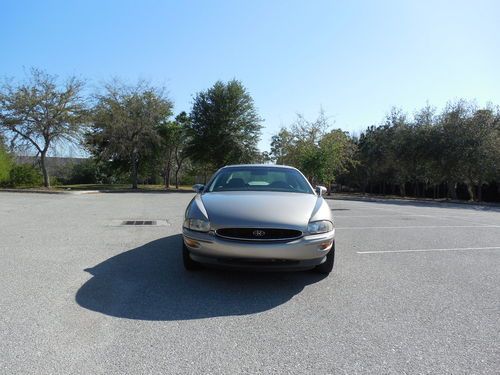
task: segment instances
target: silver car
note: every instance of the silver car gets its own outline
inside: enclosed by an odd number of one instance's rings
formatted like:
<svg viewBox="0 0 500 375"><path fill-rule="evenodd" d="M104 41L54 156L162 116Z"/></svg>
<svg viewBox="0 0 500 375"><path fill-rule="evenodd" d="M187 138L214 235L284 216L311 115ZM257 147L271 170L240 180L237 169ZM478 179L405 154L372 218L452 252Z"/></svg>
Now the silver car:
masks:
<svg viewBox="0 0 500 375"><path fill-rule="evenodd" d="M183 257L184 265L187 270L199 269L202 264L216 266L273 270L299 270L312 269L325 274L330 273L334 265L335 231L331 209L322 196L327 190L320 185L314 189L300 171L292 167L268 165L230 165L222 168L215 173L206 186L197 184L193 187L197 193L186 209L183 227Z"/></svg>

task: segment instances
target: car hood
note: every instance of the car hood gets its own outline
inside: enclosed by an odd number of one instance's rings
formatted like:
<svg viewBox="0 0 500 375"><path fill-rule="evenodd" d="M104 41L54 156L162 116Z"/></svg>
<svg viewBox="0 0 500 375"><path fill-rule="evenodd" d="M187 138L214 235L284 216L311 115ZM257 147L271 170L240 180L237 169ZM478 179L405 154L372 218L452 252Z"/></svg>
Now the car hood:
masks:
<svg viewBox="0 0 500 375"><path fill-rule="evenodd" d="M214 192L203 194L201 198L207 212L212 228L216 229L226 227L294 228L304 230L313 214L317 211L319 200L317 196L312 194L273 192L239 192Z"/></svg>

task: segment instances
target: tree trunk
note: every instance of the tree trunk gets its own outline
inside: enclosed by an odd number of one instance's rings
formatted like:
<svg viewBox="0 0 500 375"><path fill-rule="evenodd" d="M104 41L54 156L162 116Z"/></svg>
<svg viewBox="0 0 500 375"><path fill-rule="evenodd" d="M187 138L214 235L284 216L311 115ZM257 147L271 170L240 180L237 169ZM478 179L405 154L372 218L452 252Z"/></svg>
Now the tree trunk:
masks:
<svg viewBox="0 0 500 375"><path fill-rule="evenodd" d="M132 158L132 189L137 189L138 187L138 171L137 158L135 154L134 154Z"/></svg>
<svg viewBox="0 0 500 375"><path fill-rule="evenodd" d="M50 188L50 180L46 166L46 153L47 151L46 150L41 152L40 163L43 176L44 184L45 187Z"/></svg>
<svg viewBox="0 0 500 375"><path fill-rule="evenodd" d="M166 165L165 172L165 187L167 190L170 186L171 180L171 164L170 160L169 160Z"/></svg>
<svg viewBox="0 0 500 375"><path fill-rule="evenodd" d="M175 175L175 183L176 189L179 189L178 172L179 173L180 168L176 168Z"/></svg>
<svg viewBox="0 0 500 375"><path fill-rule="evenodd" d="M407 196L406 195L405 183L401 183L400 186L400 195L403 197Z"/></svg>
<svg viewBox="0 0 500 375"><path fill-rule="evenodd" d="M449 182L447 183L448 191L448 195L451 199L456 200L457 200L457 195L456 191L457 185L458 184Z"/></svg>
<svg viewBox="0 0 500 375"><path fill-rule="evenodd" d="M467 183L467 188L469 195L469 201L475 201L476 199L474 190L474 186L470 183Z"/></svg>
<svg viewBox="0 0 500 375"><path fill-rule="evenodd" d="M482 182L479 182L477 189L477 199L478 201L482 201Z"/></svg>

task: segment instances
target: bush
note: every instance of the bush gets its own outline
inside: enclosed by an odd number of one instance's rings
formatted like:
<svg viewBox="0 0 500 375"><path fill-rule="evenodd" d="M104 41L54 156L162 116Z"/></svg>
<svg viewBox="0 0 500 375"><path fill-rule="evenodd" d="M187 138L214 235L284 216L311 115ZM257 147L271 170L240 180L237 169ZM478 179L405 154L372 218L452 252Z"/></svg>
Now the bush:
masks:
<svg viewBox="0 0 500 375"><path fill-rule="evenodd" d="M62 183L60 179L58 177L54 176L49 176L50 182L50 186L53 187L59 186L63 184Z"/></svg>
<svg viewBox="0 0 500 375"><path fill-rule="evenodd" d="M71 184L93 184L97 183L96 175L98 170L96 163L92 159L87 159L87 160L74 164L71 169L69 180L64 183Z"/></svg>
<svg viewBox="0 0 500 375"><path fill-rule="evenodd" d="M10 172L12 168L12 159L3 147L1 143L0 144L0 186L1 184L5 184L9 181Z"/></svg>
<svg viewBox="0 0 500 375"><path fill-rule="evenodd" d="M34 187L42 185L42 177L38 169L31 165L27 164L18 164L14 165L10 171L9 178L9 185L12 187Z"/></svg>

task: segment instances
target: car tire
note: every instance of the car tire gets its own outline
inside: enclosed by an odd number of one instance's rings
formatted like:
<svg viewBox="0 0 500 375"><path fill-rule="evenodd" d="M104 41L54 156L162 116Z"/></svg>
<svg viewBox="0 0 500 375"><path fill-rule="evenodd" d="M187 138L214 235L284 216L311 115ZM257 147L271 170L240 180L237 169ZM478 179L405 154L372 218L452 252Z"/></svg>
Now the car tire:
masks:
<svg viewBox="0 0 500 375"><path fill-rule="evenodd" d="M195 261L190 257L190 253L186 245L183 242L183 264L185 269L189 271L194 271L198 270L202 268L201 264Z"/></svg>
<svg viewBox="0 0 500 375"><path fill-rule="evenodd" d="M326 260L321 264L315 267L314 271L321 274L326 274L326 275L330 274L333 269L334 264L335 250L335 242L333 242L331 250L330 250L326 256Z"/></svg>

